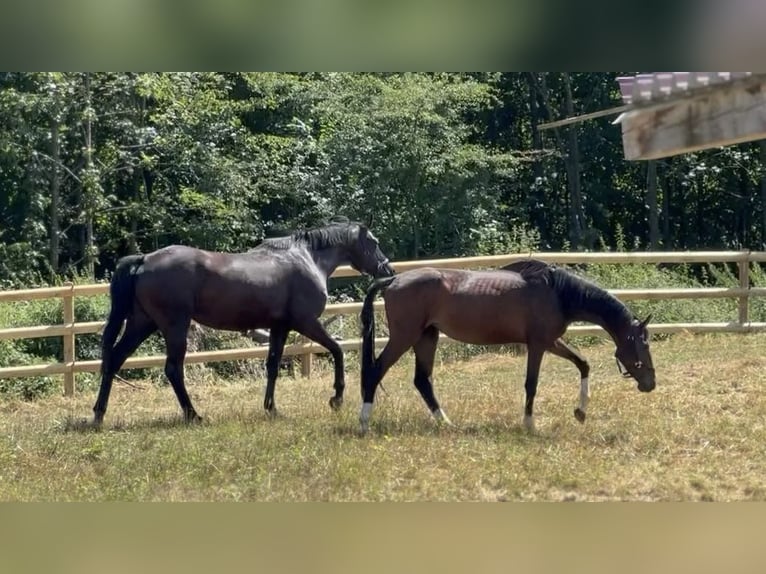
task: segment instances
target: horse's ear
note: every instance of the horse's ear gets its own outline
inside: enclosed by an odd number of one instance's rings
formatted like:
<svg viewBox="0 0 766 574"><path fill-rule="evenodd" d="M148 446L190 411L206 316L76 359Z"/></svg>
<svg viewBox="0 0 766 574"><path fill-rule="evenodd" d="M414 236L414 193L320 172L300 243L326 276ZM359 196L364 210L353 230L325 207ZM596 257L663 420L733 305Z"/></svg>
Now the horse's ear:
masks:
<svg viewBox="0 0 766 574"><path fill-rule="evenodd" d="M374 212L370 212L368 219L367 224L366 224L368 228L372 228L373 223L374 219Z"/></svg>
<svg viewBox="0 0 766 574"><path fill-rule="evenodd" d="M647 326L650 321L652 317L652 314L649 314L640 324L641 327L644 328Z"/></svg>

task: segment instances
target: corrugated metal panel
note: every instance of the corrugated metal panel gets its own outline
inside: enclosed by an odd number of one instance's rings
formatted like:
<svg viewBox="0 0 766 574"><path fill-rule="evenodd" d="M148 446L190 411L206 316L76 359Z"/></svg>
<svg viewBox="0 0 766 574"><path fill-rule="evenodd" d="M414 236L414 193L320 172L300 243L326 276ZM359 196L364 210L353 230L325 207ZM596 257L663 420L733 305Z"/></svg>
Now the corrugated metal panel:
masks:
<svg viewBox="0 0 766 574"><path fill-rule="evenodd" d="M655 73L638 74L634 76L622 76L617 78L624 104L629 104L647 102L687 93L699 88L705 87L714 84L725 83L743 77L750 76L753 72L659 72Z"/></svg>

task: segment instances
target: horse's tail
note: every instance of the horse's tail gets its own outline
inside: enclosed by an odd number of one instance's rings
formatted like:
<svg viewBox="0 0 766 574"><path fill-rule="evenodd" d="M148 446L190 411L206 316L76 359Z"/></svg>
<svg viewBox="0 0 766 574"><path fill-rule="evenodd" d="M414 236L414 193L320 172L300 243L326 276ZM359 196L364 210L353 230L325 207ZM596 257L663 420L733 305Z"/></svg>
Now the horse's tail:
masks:
<svg viewBox="0 0 766 574"><path fill-rule="evenodd" d="M111 280L110 291L111 307L107 322L102 335L102 370L110 357L115 343L124 322L128 317L132 309L135 292L136 275L144 260L144 255L129 255L120 259Z"/></svg>
<svg viewBox="0 0 766 574"><path fill-rule="evenodd" d="M373 305L374 298L379 291L388 287L395 278L394 276L379 279L373 282L367 292L363 305L361 313L362 333L362 384L367 381L375 363L375 319Z"/></svg>

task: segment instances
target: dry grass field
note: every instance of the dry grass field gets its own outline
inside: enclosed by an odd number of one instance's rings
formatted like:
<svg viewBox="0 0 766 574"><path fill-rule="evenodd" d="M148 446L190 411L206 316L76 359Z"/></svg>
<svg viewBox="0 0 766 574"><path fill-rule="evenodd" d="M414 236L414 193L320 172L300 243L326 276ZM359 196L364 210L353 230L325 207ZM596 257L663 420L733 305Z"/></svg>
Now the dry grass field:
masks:
<svg viewBox="0 0 766 574"><path fill-rule="evenodd" d="M77 421L90 416L96 390L82 392L72 399L57 396L32 402L0 399L0 500L89 501L112 500L346 501L431 500L482 501L697 501L766 500L766 335L680 335L652 345L659 386L652 394L638 393L633 382L620 378L613 359L613 345L606 342L582 349L591 363L591 402L584 426L572 417L579 390L577 369L559 358L545 356L536 403L537 433L529 434L522 427L524 356L492 354L437 365L434 388L454 427L436 427L412 383L412 356L405 357L384 380L385 391L379 392L370 433L362 438L357 434L359 405L358 371L351 360L346 403L340 413L333 413L326 404L331 392L331 372L322 369L309 380L281 377L277 384L278 417L270 419L261 411L263 379L228 383L190 374L190 393L205 421L199 425L185 426L171 387L147 382L132 386L116 381L103 430L81 430Z"/></svg>

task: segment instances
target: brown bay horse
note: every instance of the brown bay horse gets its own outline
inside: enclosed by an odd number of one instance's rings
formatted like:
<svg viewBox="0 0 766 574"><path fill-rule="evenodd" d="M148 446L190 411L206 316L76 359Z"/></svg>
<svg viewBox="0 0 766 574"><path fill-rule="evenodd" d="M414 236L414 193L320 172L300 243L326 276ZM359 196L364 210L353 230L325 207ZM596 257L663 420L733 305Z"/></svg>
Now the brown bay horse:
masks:
<svg viewBox="0 0 766 574"><path fill-rule="evenodd" d="M588 379L589 365L579 353L560 339L569 324L575 321L585 321L604 327L616 345L615 355L621 374L635 378L639 391L648 392L655 388L655 373L649 348L648 317L641 322L616 298L598 286L566 270L535 259L526 259L492 271L425 268L404 272L392 277L376 280L367 291L361 314L362 326L362 405L360 420L362 432L367 432L377 386L390 367L410 348L414 349L416 362L414 384L431 412L439 420L449 422L434 395L431 376L440 331L456 341L485 345L519 343L527 346L526 397L523 422L528 429L534 429L533 408L541 362L546 351L570 361L577 366L581 375L580 402L574 416L584 423L589 395ZM383 291L390 339L377 359L374 350L375 331L373 301L378 291Z"/></svg>
<svg viewBox="0 0 766 574"><path fill-rule="evenodd" d="M325 347L334 358L334 395L329 401L333 409L342 406L345 383L343 351L318 320L327 303L327 279L339 265L349 264L360 272L377 277L391 276L393 271L376 238L364 225L346 221L266 240L250 251L243 253L226 253L205 251L190 247L174 245L143 255L130 255L119 261L110 285L111 309L102 337L101 385L94 408L94 423L100 426L105 415L113 379L127 358L156 330L163 335L166 345L165 373L174 390L186 420L199 419L186 390L184 380L184 362L187 346L187 333L192 320L211 328L243 332L254 329L269 329L269 350L266 363L267 377L264 406L268 412L275 412L274 392L280 361L289 331L294 330ZM116 341L124 322L125 328L121 338Z"/></svg>

